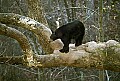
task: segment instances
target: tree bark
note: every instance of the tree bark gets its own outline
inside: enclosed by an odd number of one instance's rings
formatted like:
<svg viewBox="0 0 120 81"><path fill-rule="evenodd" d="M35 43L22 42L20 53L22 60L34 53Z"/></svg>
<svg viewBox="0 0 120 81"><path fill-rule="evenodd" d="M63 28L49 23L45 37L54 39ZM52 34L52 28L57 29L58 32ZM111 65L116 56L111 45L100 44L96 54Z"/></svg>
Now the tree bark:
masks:
<svg viewBox="0 0 120 81"><path fill-rule="evenodd" d="M70 49L68 53L61 53L57 50L54 50L54 53L49 51L49 55L33 55L35 54L27 51L26 50L28 56L30 55L31 57L29 58L24 58L22 62L24 65L26 59L29 63L28 67L29 66L38 67L40 68L45 67L58 67L62 66L77 67L91 69L91 68L103 70L107 70L116 71L120 72L120 43L117 42L113 40L109 40L109 41L102 43L97 43L93 41L79 46L76 48L74 45L70 46ZM44 45L46 45L46 41L48 45L50 43L49 39L49 35L50 36L46 31L50 31L45 26L27 17L22 16L15 14L0 14L0 22L6 24L10 24L18 26L20 26L29 30L30 30L40 37L41 37L41 41L38 42L44 42L43 44ZM1 24L0 27L0 34L4 35L9 36L15 39L20 43L21 47L23 50L26 49L24 48L32 50L31 49L29 45L26 46L25 44L27 41L23 34L17 33L15 32L17 31L12 28L6 27L5 25ZM0 63L5 63L18 64L20 63L21 65L21 61L18 61L23 57L19 56L21 57L12 57L12 60L11 57L0 57ZM47 51L49 50L51 46L49 45L46 50ZM14 61L15 58L16 60L16 62L12 62ZM24 40L20 39L22 38L26 40ZM44 41L42 39L43 37L44 39Z"/></svg>
<svg viewBox="0 0 120 81"><path fill-rule="evenodd" d="M103 22L103 0L100 0L99 3L100 4L99 7L99 29L100 27L99 32L100 32L99 35L99 41L102 41L103 43L104 39L104 35Z"/></svg>
<svg viewBox="0 0 120 81"><path fill-rule="evenodd" d="M37 38L38 36L38 40L40 44L47 55L48 54L53 53L53 50L51 46L50 45L50 40L51 42L50 37L51 33L52 34L51 30L42 24L30 18L16 14L10 13L0 13L0 22L6 24L16 25L16 26L24 28L33 32L36 36Z"/></svg>
<svg viewBox="0 0 120 81"><path fill-rule="evenodd" d="M44 16L43 9L42 5L41 0L27 0L28 6L28 10L29 14L28 12L29 17L45 25L46 26L48 26L47 22Z"/></svg>
<svg viewBox="0 0 120 81"><path fill-rule="evenodd" d="M7 63L14 63L12 64L17 63L17 64L21 63L21 60L24 61L24 65L26 62L26 66L28 64L30 66L29 64L32 64L29 62L33 62L33 56L34 54L28 40L27 41L27 37L23 34L17 30L13 28L9 27L4 24L1 24L0 22L0 34L3 35L10 37L17 40L20 45L20 46L22 49L23 54L24 54L22 59L21 56L19 57L20 56L16 57L6 57L8 58L4 57L6 58L1 58L1 61Z"/></svg>
<svg viewBox="0 0 120 81"><path fill-rule="evenodd" d="M64 3L67 15L68 22L70 22L72 18L71 19L70 12L68 6L67 0L64 0Z"/></svg>

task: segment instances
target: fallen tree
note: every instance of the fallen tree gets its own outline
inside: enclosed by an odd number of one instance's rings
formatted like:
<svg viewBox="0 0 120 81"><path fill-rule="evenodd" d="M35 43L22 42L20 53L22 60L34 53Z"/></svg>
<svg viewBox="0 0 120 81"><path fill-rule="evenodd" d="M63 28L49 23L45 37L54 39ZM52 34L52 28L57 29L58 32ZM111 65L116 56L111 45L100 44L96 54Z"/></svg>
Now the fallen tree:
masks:
<svg viewBox="0 0 120 81"><path fill-rule="evenodd" d="M120 43L114 40L108 40L107 42L97 43L93 41L82 45L76 48L74 45L70 45L70 51L67 53L60 53L58 50L61 48L62 44L60 41L56 42L55 41L51 41L50 38L51 33L50 29L46 27L40 23L33 20L27 17L16 14L10 13L1 13L0 16L0 34L3 35L10 37L18 41L22 49L24 55L22 56L14 56L0 57L0 63L19 64L24 64L31 67L40 67L38 68L45 67L55 67L64 66L77 67L88 68L86 69L94 68L103 70L109 70L116 71L120 72ZM38 39L40 44L45 52L46 52L46 55L35 55L31 48L31 47L26 36L19 31L14 28L7 26L9 24L24 28L34 33Z"/></svg>

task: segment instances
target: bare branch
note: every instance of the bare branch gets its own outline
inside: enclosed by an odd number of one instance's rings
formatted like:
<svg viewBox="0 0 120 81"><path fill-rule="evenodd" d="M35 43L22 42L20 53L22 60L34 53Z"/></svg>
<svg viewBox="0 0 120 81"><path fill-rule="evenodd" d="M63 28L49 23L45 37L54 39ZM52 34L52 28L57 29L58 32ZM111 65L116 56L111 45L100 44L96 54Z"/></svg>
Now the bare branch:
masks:
<svg viewBox="0 0 120 81"><path fill-rule="evenodd" d="M52 32L51 31L51 30L42 24L30 18L16 14L12 13L0 13L0 22L4 24L8 24L15 25L21 27L22 27L33 32L34 32L34 33L38 38L39 42L41 45L44 51L48 54L53 52L53 50L51 46L50 45L50 36Z"/></svg>
<svg viewBox="0 0 120 81"><path fill-rule="evenodd" d="M34 54L31 47L26 37L24 34L22 34L22 33L15 29L14 28L12 28L5 25L5 24L2 24L0 23L0 34L3 35L16 39L19 43L23 51L23 54L24 54L24 61L27 63L27 62L30 62L33 61L33 55ZM3 61L0 59L0 61ZM6 60L7 61L6 59L4 61ZM5 57L4 57L5 58ZM2 59L3 59L3 58ZM8 59L8 58L7 58ZM15 59L15 58L14 59Z"/></svg>
<svg viewBox="0 0 120 81"><path fill-rule="evenodd" d="M117 42L113 40L111 40L104 43L98 43L98 44L95 42L89 42L80 46L76 48L71 47L69 53L62 53L58 52L53 54L47 55L42 55L36 56L37 63L36 66L41 67L55 67L64 66L77 67L88 68L86 69L94 68L104 70L102 69L106 70L119 71L120 73L120 44Z"/></svg>
<svg viewBox="0 0 120 81"><path fill-rule="evenodd" d="M31 49L29 45L30 44L26 45L24 44L28 43L26 37L25 37L19 32L12 28L6 26L2 24L0 26L0 34L6 35L11 37L19 41L21 47L24 51L28 53L27 56L27 61L29 62L29 66L38 67L57 67L61 66L80 67L90 69L90 68L94 68L104 70L102 69L116 71L120 72L120 44L117 42L113 40L110 40L106 42L102 43L97 43L93 41L79 46L80 47L70 46L70 48L69 53L60 53L59 50L54 50L54 52L52 55L51 52L53 52L53 50L50 43L50 38L51 33L48 28L41 24L29 18L15 14L0 14L0 21L1 23L10 24L18 26L20 26L29 30L35 33L36 37L37 35L39 39L39 41L44 48L46 52L50 54L51 55L34 55L34 59L33 56L34 53L31 51L30 51ZM4 60L1 61L5 62L11 63L11 61L8 62L8 59L6 58L0 58L1 59L7 59L6 61ZM16 61L15 63L17 63L20 61ZM8 57L9 59L10 60L11 57ZM14 57L12 57L16 59L18 58ZM19 59L21 58L20 56ZM29 56L30 54L30 58ZM14 61L13 63L14 65ZM59 47L59 44L58 45ZM52 51L51 50L52 48Z"/></svg>
<svg viewBox="0 0 120 81"><path fill-rule="evenodd" d="M10 64L14 65L15 63L15 65L22 64L22 66L25 62L23 60L24 57L22 56L8 56L6 57L0 57L0 64Z"/></svg>

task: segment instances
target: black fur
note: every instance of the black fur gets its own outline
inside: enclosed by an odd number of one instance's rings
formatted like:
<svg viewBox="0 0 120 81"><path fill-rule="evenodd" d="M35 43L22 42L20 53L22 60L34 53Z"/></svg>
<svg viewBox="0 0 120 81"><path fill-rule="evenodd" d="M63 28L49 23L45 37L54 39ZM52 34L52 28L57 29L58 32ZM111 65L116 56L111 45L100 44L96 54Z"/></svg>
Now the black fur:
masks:
<svg viewBox="0 0 120 81"><path fill-rule="evenodd" d="M75 46L78 46L82 44L83 37L85 33L85 28L82 22L81 22L77 20L76 20L72 22L62 26L60 28L56 29L55 33L53 33L50 37L53 41L57 39L61 39L61 41L62 41L64 45L63 49L60 50L60 52L65 52L65 53L69 52L69 45L71 41L71 39L74 39L75 41Z"/></svg>

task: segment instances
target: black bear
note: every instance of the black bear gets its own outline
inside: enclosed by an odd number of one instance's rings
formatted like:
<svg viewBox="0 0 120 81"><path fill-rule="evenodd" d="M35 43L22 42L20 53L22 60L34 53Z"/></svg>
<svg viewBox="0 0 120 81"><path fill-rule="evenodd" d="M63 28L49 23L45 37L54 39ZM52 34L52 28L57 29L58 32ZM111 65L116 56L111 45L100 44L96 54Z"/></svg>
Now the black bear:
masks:
<svg viewBox="0 0 120 81"><path fill-rule="evenodd" d="M55 31L50 37L53 41L57 39L61 39L61 41L62 41L64 45L63 49L60 50L60 52L65 53L63 52L68 53L69 51L69 44L71 43L71 39L74 39L75 41L75 46L78 46L82 44L83 37L85 33L85 28L82 22L81 22L77 20L76 20L72 22L64 25L55 30Z"/></svg>

